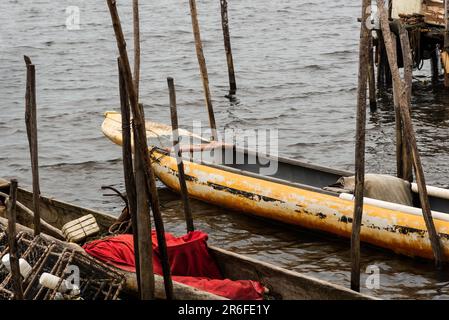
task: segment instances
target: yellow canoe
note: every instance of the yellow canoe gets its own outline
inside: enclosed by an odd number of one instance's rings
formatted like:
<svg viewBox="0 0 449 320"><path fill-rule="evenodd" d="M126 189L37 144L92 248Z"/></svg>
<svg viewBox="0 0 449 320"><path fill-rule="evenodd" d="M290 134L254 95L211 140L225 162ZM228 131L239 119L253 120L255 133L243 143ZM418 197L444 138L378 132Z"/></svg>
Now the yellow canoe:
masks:
<svg viewBox="0 0 449 320"><path fill-rule="evenodd" d="M187 185L190 197L231 209L235 211L258 216L310 229L317 230L349 238L351 234L351 226L354 206L352 201L340 198L338 193L328 191L321 189L334 183L340 177L350 173L299 162L291 159L277 158L273 161L278 161L278 171L269 177L256 173L257 162L256 155L250 151L229 147L217 146L209 149L183 153ZM413 211L414 207L397 206L400 210L369 204L364 205L361 233L362 241L409 256L415 256L432 259L433 255L423 216ZM157 177L169 188L179 191L176 159L165 149L170 147L171 136L167 136L167 143L150 148L152 166ZM102 128L103 134L120 146L122 142L120 113L106 111ZM442 213L434 213L434 222L441 239L445 260L449 260L449 215ZM231 152L234 159L238 158L238 153L242 153L246 159L244 164L226 164L217 163L216 158L225 159L224 153ZM147 123L149 142L154 141L155 128L163 128L155 134L166 135L170 127ZM431 203L433 210L449 209L447 200L434 198ZM193 135L185 131L180 135ZM194 136L205 143L199 136Z"/></svg>

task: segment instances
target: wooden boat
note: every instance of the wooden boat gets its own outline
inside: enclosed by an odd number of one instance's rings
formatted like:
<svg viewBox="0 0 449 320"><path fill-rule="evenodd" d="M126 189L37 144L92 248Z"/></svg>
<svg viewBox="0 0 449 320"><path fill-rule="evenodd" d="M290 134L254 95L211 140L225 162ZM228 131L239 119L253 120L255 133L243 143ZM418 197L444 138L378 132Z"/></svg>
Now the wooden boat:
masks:
<svg viewBox="0 0 449 320"><path fill-rule="evenodd" d="M244 213L350 238L353 209L353 202L347 195L323 189L333 184L340 178L351 176L352 173L306 163L287 158L264 156L251 151L227 145L211 144L203 139L198 146L182 146L188 191L191 197ZM362 241L406 255L432 259L433 255L425 223L419 208L398 205L366 198L361 231ZM149 138L151 161L156 175L166 186L173 190L179 190L176 159L169 153L171 137L170 127L165 126L165 130L153 130L153 123L147 123L146 127ZM434 222L441 239L445 261L449 259L449 190L429 186L430 201L433 212ZM121 115L115 112L106 112L102 128L103 133L116 144L121 144ZM278 167L274 173L266 175L261 174L261 169L274 165ZM189 139L188 135L183 137L184 141ZM160 140L167 143L160 144Z"/></svg>
<svg viewBox="0 0 449 320"><path fill-rule="evenodd" d="M233 280L248 279L259 281L270 290L269 297L277 299L374 299L374 298L325 281L320 280L231 252L214 246L209 246L210 251L225 277ZM61 229L64 224L86 215L91 214L95 217L102 233L106 234L109 227L116 221L116 217L105 213L84 208L46 197L42 196L40 204L41 218L54 228ZM185 285L174 281L174 293L176 299L201 299L214 300L223 298ZM18 226L18 230L27 230L31 232L33 218L19 205L17 220L22 226ZM32 193L19 187L17 197L18 202L30 210L33 206ZM137 286L135 274L116 269L126 276L125 289L130 293L137 291ZM160 193L163 214L166 203L174 199L175 194L164 187ZM165 298L162 277L155 275L156 285L156 298ZM9 186L7 182L0 179L0 200L4 200L5 195L9 193ZM4 209L0 206L0 224L8 223L4 217ZM83 249L74 244L63 243L65 247L69 245L73 248ZM55 241L62 243L59 239L51 238ZM195 209L195 202L192 207Z"/></svg>

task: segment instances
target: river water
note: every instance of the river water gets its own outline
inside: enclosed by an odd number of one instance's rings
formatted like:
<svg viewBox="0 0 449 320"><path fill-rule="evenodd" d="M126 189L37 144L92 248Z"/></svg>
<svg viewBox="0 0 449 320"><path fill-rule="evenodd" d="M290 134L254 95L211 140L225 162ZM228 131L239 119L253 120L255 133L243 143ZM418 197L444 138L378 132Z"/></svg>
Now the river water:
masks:
<svg viewBox="0 0 449 320"><path fill-rule="evenodd" d="M228 90L227 73L221 30L219 1L198 0L197 4L218 128L279 129L279 155L342 169L353 169L358 46L360 1L333 1L261 0L229 1L230 25L238 88L237 101L231 102L224 97ZM102 195L101 185L113 185L123 189L120 149L103 137L100 128L104 110L118 110L117 50L106 1L2 0L0 4L0 103L2 114L0 121L0 177L18 177L21 186L30 186L31 177L24 119L25 66L22 55L30 56L37 69L37 86L40 170L42 193L85 206L118 214L121 208L120 200ZM141 1L142 49L141 97L147 117L154 121L169 123L167 76L175 77L181 125L188 129L195 119L208 126L194 45L187 0L166 0L161 1ZM210 233L210 241L228 249L349 287L350 264L349 241L315 235L303 230L291 231L236 214L197 215L196 225ZM449 123L449 91L430 83L426 64L421 74L417 73L414 83L413 117L428 183L439 186L449 186L449 145L447 138ZM376 265L380 270L380 287L376 289L361 288L363 292L382 298L449 299L449 276L435 273L432 263L403 258L384 251L362 247L362 266ZM378 111L367 114L367 167L370 172L394 173L394 116L390 95L387 91L381 98ZM131 56L131 1L118 1ZM80 14L80 30L69 30L66 25L68 6L77 6ZM167 230L180 232L181 217L167 216L165 221ZM368 275L363 273L362 285Z"/></svg>

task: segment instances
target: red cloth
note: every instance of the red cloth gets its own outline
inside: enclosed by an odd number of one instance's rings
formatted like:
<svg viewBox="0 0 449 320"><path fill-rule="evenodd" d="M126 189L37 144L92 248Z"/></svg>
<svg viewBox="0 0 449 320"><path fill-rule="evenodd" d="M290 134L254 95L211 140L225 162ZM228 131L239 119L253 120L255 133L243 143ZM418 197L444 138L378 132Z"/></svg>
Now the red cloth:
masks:
<svg viewBox="0 0 449 320"><path fill-rule="evenodd" d="M243 300L262 299L264 290L263 286L258 282L247 280L234 281L223 278L216 263L209 253L207 246L208 235L199 231L193 231L181 237L176 237L169 233L165 235L167 244L167 248L173 280L180 282L193 287L231 299L239 299ZM111 264L126 271L135 272L135 267L133 237L130 233L93 241L83 246L86 252L100 260ZM153 230L152 234L153 252L153 262L154 272L161 275L162 273L162 267L160 261L160 252L156 234Z"/></svg>

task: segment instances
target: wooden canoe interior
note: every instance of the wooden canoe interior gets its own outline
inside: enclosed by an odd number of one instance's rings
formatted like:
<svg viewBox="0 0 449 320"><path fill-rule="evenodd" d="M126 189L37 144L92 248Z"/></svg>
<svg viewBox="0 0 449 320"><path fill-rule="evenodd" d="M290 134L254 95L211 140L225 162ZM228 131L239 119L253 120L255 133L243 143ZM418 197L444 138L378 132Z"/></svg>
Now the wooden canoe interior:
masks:
<svg viewBox="0 0 449 320"><path fill-rule="evenodd" d="M212 246L210 246L210 251L215 258L223 273L227 278L235 280L244 279L258 280L270 289L270 297L277 299L373 299L372 297L356 293L346 288L290 271ZM44 220L56 227L60 228L68 222L89 214L94 215L102 232L107 232L108 227L116 220L114 216L75 206L64 202L42 197L41 202L41 215ZM176 213L182 216L182 206L173 202L180 201L178 195L165 188L159 190L162 213L169 208L171 210L180 210ZM18 189L18 201L32 209L32 194L26 190ZM192 199L192 210L205 210L205 205L210 210L214 210L213 206ZM19 223L28 227L32 227L32 221L23 217L19 210L17 219ZM0 191L8 194L8 187L0 187Z"/></svg>

